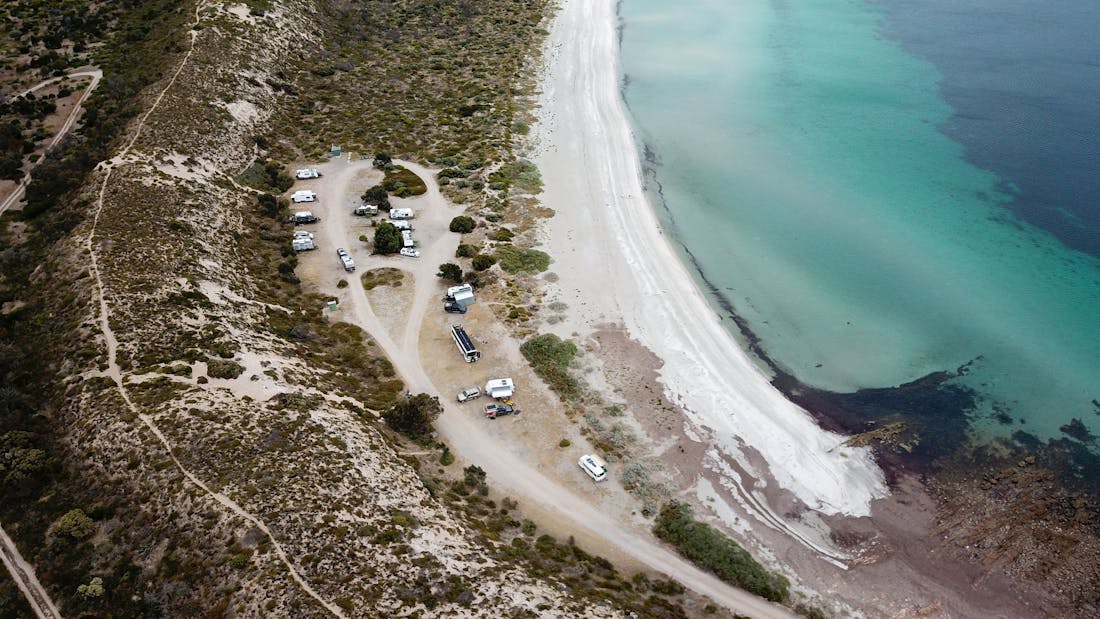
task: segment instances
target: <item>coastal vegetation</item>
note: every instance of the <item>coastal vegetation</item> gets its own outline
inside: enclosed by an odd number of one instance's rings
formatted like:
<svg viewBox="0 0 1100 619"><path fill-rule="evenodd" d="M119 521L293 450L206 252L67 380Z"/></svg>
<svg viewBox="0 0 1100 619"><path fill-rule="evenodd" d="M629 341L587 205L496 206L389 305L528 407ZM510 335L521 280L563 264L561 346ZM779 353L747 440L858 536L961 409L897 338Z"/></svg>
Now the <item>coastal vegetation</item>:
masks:
<svg viewBox="0 0 1100 619"><path fill-rule="evenodd" d="M556 334L549 333L531 337L521 345L520 350L538 376L565 401L573 401L580 397L582 390L580 382L569 370L570 365L577 352L577 347L573 342L560 339Z"/></svg>
<svg viewBox="0 0 1100 619"><path fill-rule="evenodd" d="M656 520L653 531L657 537L673 545L689 560L726 581L772 601L784 603L789 597L789 583L785 577L771 573L753 559L751 555L736 543L708 525L695 520L690 506L680 501L671 501L663 506Z"/></svg>

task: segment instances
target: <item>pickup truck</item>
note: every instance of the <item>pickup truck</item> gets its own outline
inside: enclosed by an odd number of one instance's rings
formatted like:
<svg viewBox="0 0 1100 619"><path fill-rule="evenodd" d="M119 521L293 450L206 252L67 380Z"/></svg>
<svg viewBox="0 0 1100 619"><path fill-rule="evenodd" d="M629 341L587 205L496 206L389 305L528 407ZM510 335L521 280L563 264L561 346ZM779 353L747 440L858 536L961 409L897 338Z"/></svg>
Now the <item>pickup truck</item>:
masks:
<svg viewBox="0 0 1100 619"><path fill-rule="evenodd" d="M507 404L490 404L485 406L485 413L487 418L491 419L495 419L502 416L511 415L518 415L520 411Z"/></svg>

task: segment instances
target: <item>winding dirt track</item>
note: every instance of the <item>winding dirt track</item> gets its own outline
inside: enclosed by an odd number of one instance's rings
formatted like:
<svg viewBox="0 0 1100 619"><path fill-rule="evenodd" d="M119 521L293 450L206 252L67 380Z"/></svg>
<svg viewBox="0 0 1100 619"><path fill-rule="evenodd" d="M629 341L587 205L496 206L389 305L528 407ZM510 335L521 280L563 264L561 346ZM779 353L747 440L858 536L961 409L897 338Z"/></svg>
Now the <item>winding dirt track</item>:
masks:
<svg viewBox="0 0 1100 619"><path fill-rule="evenodd" d="M441 394L426 372L419 351L419 333L429 306L433 307L442 290L436 274L438 264L452 260L459 241L459 234L428 235L436 240L420 244L421 257L407 269L410 259L402 263L402 269L413 272L416 289L410 306L404 310L408 320L398 342L392 337L372 307L359 277L347 277L350 293L340 313L371 334L386 354L411 392L438 394L445 410L436 422L437 429L456 454L490 472L494 487L563 524L588 538L596 537L622 554L670 576L699 593L732 610L758 618L794 617L790 610L729 585L698 568L629 523L616 520L589 497L580 497L509 450L502 449L473 417L464 413L449 395ZM462 214L462 209L450 204L440 195L434 172L411 162L395 161L419 175L427 184L426 209L417 211L416 228L424 231L430 226L446 226L452 216ZM317 167L325 174L315 188L327 204L346 205L354 173L369 167L371 162L342 159ZM355 218L346 212L327 211L322 221L325 237L333 244L351 248L363 246L354 240L358 233L349 228ZM358 267L363 270L383 264L378 257L354 256ZM334 258L331 268L339 268Z"/></svg>
<svg viewBox="0 0 1100 619"><path fill-rule="evenodd" d="M47 151L57 145L64 136L71 130L83 108L83 104L98 85L102 78L102 71L98 69L88 69L75 71L64 76L56 77L45 80L17 95L22 96L67 78L84 77L89 77L93 79L86 88L80 98L75 104L60 129L47 146ZM19 182L16 188L0 204L0 214L21 200L31 179L31 175L36 163Z"/></svg>

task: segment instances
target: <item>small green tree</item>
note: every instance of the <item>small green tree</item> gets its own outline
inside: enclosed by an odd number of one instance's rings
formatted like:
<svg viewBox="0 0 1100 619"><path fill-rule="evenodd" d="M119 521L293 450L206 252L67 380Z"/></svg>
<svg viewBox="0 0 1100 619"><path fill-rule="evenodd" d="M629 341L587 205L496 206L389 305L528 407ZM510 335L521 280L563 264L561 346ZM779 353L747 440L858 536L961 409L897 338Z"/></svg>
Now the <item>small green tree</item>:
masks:
<svg viewBox="0 0 1100 619"><path fill-rule="evenodd" d="M391 428L415 440L428 439L434 430L433 423L443 409L437 397L422 393L399 401L382 415Z"/></svg>
<svg viewBox="0 0 1100 619"><path fill-rule="evenodd" d="M361 197L364 203L369 204L377 205L380 211L389 211L391 207L387 190L381 185L375 185L366 190Z"/></svg>
<svg viewBox="0 0 1100 619"><path fill-rule="evenodd" d="M373 253L378 254L392 254L398 252L402 245L402 239L400 231L390 222L384 222L376 228L374 239L374 246Z"/></svg>
<svg viewBox="0 0 1100 619"><path fill-rule="evenodd" d="M105 591L102 578L94 576L88 584L82 584L77 587L78 594L87 599L93 599L102 597L104 595Z"/></svg>
<svg viewBox="0 0 1100 619"><path fill-rule="evenodd" d="M485 483L487 475L485 471L479 467L474 465L465 467L463 470L464 476L464 483L468 486L473 487L482 485Z"/></svg>
<svg viewBox="0 0 1100 619"><path fill-rule="evenodd" d="M477 271L484 271L491 267L497 261L492 256L483 254L482 255L478 255L473 258L472 263L473 268Z"/></svg>
<svg viewBox="0 0 1100 619"><path fill-rule="evenodd" d="M475 222L470 216L460 215L452 219L449 225L449 230L453 232L465 234L473 231L475 227Z"/></svg>
<svg viewBox="0 0 1100 619"><path fill-rule="evenodd" d="M95 529L95 522L80 509L73 509L62 516L54 523L54 531L57 536L69 538L75 540L81 540L91 535Z"/></svg>
<svg viewBox="0 0 1100 619"><path fill-rule="evenodd" d="M384 151L380 151L375 154L373 162L373 166L376 168L386 168L393 165L391 155Z"/></svg>
<svg viewBox="0 0 1100 619"><path fill-rule="evenodd" d="M478 255L478 249L476 246L468 244L460 244L456 250L456 257L470 257Z"/></svg>
<svg viewBox="0 0 1100 619"><path fill-rule="evenodd" d="M269 217L274 218L278 216L280 209L276 196L269 193L263 193L257 197L257 201L263 213Z"/></svg>
<svg viewBox="0 0 1100 619"><path fill-rule="evenodd" d="M451 263L440 264L438 276L446 280L457 284L462 282L463 276L463 271L457 264Z"/></svg>

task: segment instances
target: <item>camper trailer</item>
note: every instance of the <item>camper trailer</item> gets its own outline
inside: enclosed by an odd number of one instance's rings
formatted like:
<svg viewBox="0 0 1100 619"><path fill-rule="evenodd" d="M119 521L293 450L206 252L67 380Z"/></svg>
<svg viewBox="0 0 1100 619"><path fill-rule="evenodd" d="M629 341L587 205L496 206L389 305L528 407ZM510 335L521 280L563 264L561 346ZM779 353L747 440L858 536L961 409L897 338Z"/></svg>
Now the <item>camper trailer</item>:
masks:
<svg viewBox="0 0 1100 619"><path fill-rule="evenodd" d="M399 230L404 231L409 231L413 230L411 222L407 220L396 220L391 222L392 225Z"/></svg>
<svg viewBox="0 0 1100 619"><path fill-rule="evenodd" d="M389 216L391 220L403 220L412 219L414 216L413 212L411 208L396 208L390 210L390 214Z"/></svg>
<svg viewBox="0 0 1100 619"><path fill-rule="evenodd" d="M402 248L411 248L415 247L415 242L412 235L412 232L408 230L401 230L402 242Z"/></svg>
<svg viewBox="0 0 1100 619"><path fill-rule="evenodd" d="M514 393L514 384L511 378L501 378L499 379L492 379L487 382L485 386L484 392L493 398L498 399L510 398Z"/></svg>
<svg viewBox="0 0 1100 619"><path fill-rule="evenodd" d="M300 180L313 179L320 178L321 174L316 169L310 168L305 169L298 169L295 173L295 177Z"/></svg>
<svg viewBox="0 0 1100 619"><path fill-rule="evenodd" d="M316 249L316 246L312 238L304 237L297 237L292 240L292 249L297 252L312 250Z"/></svg>
<svg viewBox="0 0 1100 619"><path fill-rule="evenodd" d="M353 215L360 216L372 216L378 214L378 206L370 204L364 204L357 207L353 210Z"/></svg>
<svg viewBox="0 0 1100 619"><path fill-rule="evenodd" d="M475 298L472 285L467 284L448 288L446 295L444 298L444 302L458 305L465 308L475 303Z"/></svg>
<svg viewBox="0 0 1100 619"><path fill-rule="evenodd" d="M451 327L451 334L465 361L469 363L476 362L480 357L480 353L474 345L471 339L462 326L456 325Z"/></svg>
<svg viewBox="0 0 1100 619"><path fill-rule="evenodd" d="M291 196L291 200L293 203L310 202L316 201L318 195L314 192L309 190L297 190Z"/></svg>

